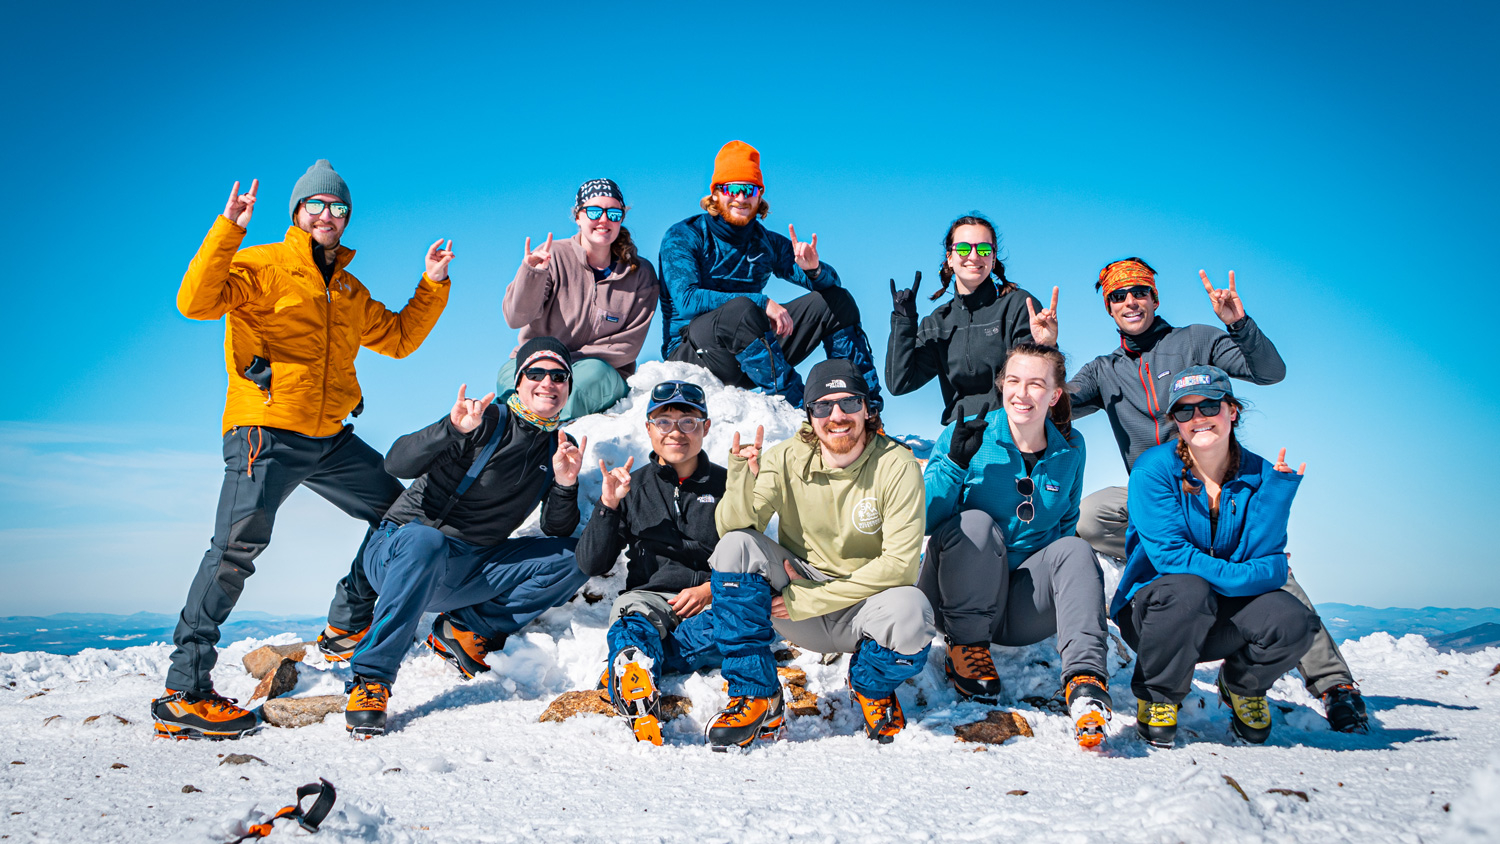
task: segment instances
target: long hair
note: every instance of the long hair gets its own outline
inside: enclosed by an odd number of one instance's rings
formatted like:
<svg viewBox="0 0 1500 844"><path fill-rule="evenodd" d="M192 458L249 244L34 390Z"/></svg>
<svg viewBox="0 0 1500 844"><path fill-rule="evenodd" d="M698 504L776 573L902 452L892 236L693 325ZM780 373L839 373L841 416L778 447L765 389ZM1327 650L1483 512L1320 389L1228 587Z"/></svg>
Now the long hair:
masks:
<svg viewBox="0 0 1500 844"><path fill-rule="evenodd" d="M1003 296L1015 290L1017 285L1007 279L1005 273L1005 266L999 254L1000 238L994 224L982 214L976 211L955 219L949 226L943 242L943 256L939 269L940 288L928 298L935 301L946 293L955 274L953 269L948 265L947 257L952 248L954 231L960 226L965 225L983 226L990 231L995 248L994 265L991 274L999 288L999 295Z"/></svg>
<svg viewBox="0 0 1500 844"><path fill-rule="evenodd" d="M627 268L633 270L639 267L638 251L627 228L622 225L616 238L611 245L610 252L612 263L622 268L622 273ZM572 213L575 220L584 207L575 203ZM628 211L630 207L626 206L623 210Z"/></svg>
<svg viewBox="0 0 1500 844"><path fill-rule="evenodd" d="M720 216L720 211L711 191L710 194L705 196L700 199L700 207L711 216ZM760 197L760 203L756 213L756 216L762 219L766 218L770 212L770 207L768 202L765 197L764 190Z"/></svg>
<svg viewBox="0 0 1500 844"><path fill-rule="evenodd" d="M1014 358L1022 355L1042 358L1051 364L1051 373L1054 384L1062 390L1061 397L1049 410L1049 418L1065 438L1071 434L1071 400L1066 384L1066 358L1057 348L1029 341L1024 341L1015 345L1007 352L1004 363L995 379L996 391L1003 394L1003 383L1004 375L1010 361Z"/></svg>
<svg viewBox="0 0 1500 844"><path fill-rule="evenodd" d="M1242 403L1231 396L1227 396L1223 399L1225 404L1235 409L1237 415L1232 425L1230 436L1229 460L1224 474L1219 480L1220 487L1226 484L1238 474L1242 457L1242 449L1234 432L1239 426L1244 417ZM1179 437L1177 442L1176 453L1183 464L1180 481L1183 492L1187 494L1196 494L1201 490L1201 486L1191 474L1195 466L1188 443Z"/></svg>

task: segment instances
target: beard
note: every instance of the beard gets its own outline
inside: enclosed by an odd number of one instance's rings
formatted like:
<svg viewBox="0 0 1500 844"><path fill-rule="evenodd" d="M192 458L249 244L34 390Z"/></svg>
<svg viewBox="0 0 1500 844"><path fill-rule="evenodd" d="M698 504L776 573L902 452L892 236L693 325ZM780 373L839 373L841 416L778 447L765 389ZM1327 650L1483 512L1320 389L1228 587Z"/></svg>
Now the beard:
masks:
<svg viewBox="0 0 1500 844"><path fill-rule="evenodd" d="M837 455L844 455L852 451L864 441L864 427L860 425L854 425L846 432L835 434L825 430L819 437L820 444L830 452Z"/></svg>
<svg viewBox="0 0 1500 844"><path fill-rule="evenodd" d="M726 201L719 205L720 218L733 225L741 227L746 226L755 220L758 209L758 204L748 210L744 216L738 216L737 212L743 211L747 209L732 209Z"/></svg>

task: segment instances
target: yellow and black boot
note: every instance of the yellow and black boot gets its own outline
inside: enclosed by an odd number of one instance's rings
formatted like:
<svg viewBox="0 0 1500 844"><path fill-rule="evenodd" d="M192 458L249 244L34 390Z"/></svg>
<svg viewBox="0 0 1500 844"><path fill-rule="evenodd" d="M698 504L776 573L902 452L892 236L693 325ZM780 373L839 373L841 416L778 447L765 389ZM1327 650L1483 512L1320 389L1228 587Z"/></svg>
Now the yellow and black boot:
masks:
<svg viewBox="0 0 1500 844"><path fill-rule="evenodd" d="M1148 743L1156 747L1169 748L1174 746L1177 727L1178 704L1163 702L1152 702L1138 699L1136 728L1140 736Z"/></svg>
<svg viewBox="0 0 1500 844"><path fill-rule="evenodd" d="M1272 719L1268 701L1264 695L1239 695L1227 689L1221 674L1217 682L1220 701L1231 709L1231 725L1234 733L1247 742L1254 744L1263 744L1270 736L1272 725Z"/></svg>

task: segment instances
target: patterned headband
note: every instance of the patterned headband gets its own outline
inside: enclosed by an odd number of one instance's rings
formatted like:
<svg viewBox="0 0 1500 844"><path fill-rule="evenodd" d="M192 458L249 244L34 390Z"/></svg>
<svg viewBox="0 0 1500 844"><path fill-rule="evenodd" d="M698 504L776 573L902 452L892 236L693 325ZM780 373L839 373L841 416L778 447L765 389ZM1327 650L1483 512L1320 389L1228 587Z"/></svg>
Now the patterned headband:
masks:
<svg viewBox="0 0 1500 844"><path fill-rule="evenodd" d="M618 201L623 205L625 201L622 192L616 183L609 179L593 179L585 182L579 187L575 203L575 207L582 207L587 200L597 197L603 196L612 198Z"/></svg>
<svg viewBox="0 0 1500 844"><path fill-rule="evenodd" d="M1101 270L1099 278L1102 285L1102 293L1106 296L1117 290L1134 286L1146 286L1155 291L1154 272L1139 262L1125 260L1112 263Z"/></svg>

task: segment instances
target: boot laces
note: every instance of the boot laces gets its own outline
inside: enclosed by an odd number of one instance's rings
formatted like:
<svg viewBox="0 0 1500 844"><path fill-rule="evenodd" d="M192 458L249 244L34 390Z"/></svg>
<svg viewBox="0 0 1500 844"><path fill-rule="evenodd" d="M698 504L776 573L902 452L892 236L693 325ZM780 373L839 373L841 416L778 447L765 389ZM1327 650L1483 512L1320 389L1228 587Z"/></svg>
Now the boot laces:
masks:
<svg viewBox="0 0 1500 844"><path fill-rule="evenodd" d="M955 654L958 658L955 662L960 673L977 678L998 677L998 673L991 653L987 645L959 645L954 648Z"/></svg>
<svg viewBox="0 0 1500 844"><path fill-rule="evenodd" d="M387 699L388 693L384 685L374 681L361 681L357 689L361 697L378 702L383 704Z"/></svg>
<svg viewBox="0 0 1500 844"><path fill-rule="evenodd" d="M1155 724L1166 723L1175 720L1176 707L1172 704L1163 702L1150 702L1148 705L1148 719L1150 723Z"/></svg>
<svg viewBox="0 0 1500 844"><path fill-rule="evenodd" d="M1246 721L1250 723L1258 723L1269 720L1269 709L1267 697L1262 696L1241 697L1241 707Z"/></svg>

